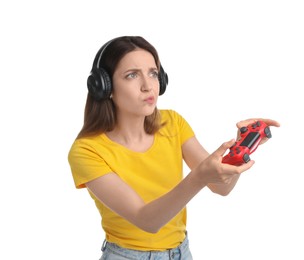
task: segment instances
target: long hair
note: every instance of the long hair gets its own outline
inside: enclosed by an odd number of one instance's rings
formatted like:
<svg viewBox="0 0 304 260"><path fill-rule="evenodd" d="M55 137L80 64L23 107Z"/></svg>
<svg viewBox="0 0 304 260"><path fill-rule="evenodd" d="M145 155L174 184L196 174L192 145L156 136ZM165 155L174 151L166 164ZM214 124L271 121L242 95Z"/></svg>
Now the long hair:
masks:
<svg viewBox="0 0 304 260"><path fill-rule="evenodd" d="M95 136L109 131L113 130L117 123L116 110L115 105L111 98L103 99L96 101L88 92L84 113L84 123L82 128L77 137L77 139L85 137ZM122 36L114 39L105 49L100 59L99 66L106 70L112 80L112 78L115 70L120 60L128 53L135 50L137 48L143 49L151 53L155 60L158 69L160 69L160 63L157 51L153 46L142 37L138 36ZM152 114L145 117L144 126L146 133L150 134L154 134L162 127L160 114L157 108L155 108Z"/></svg>

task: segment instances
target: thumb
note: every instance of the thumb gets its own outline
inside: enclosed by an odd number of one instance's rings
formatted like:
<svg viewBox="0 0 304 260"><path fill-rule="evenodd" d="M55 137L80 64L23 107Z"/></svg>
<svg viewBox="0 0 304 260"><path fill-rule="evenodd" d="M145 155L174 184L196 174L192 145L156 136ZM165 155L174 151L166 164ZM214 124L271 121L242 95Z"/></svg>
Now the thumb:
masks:
<svg viewBox="0 0 304 260"><path fill-rule="evenodd" d="M235 144L235 139L231 139L230 141L226 142L225 142L217 149L215 153L219 156L223 156L227 150L228 149Z"/></svg>

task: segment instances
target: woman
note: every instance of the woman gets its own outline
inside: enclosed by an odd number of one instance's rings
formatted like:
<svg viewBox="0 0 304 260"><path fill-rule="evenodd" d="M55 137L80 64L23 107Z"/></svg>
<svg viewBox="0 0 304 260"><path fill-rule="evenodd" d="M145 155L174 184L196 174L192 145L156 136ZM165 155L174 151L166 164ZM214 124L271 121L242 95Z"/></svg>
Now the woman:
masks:
<svg viewBox="0 0 304 260"><path fill-rule="evenodd" d="M68 157L76 188L86 188L95 202L102 218L102 226L106 235L103 251L102 259L192 259L186 231L186 204L203 188L208 187L212 192L226 196L234 187L241 173L251 168L254 162L250 161L240 166L234 166L222 163L222 157L226 150L234 144L234 139L225 143L210 155L197 140L192 129L184 118L173 110L157 110L157 97L165 92L169 78L161 66L156 49L142 37L126 36L113 39L104 45L97 54L87 83L89 91L85 108L84 125L70 150ZM248 119L237 124L238 128L248 125L258 119ZM192 171L183 177L183 159ZM268 119L262 119L270 126L279 126L278 122Z"/></svg>

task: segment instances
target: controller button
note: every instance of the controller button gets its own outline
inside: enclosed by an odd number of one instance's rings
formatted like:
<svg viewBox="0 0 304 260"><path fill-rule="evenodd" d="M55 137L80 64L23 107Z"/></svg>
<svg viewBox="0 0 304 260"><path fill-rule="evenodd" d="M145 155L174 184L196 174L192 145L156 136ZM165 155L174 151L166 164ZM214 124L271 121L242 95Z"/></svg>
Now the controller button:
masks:
<svg viewBox="0 0 304 260"><path fill-rule="evenodd" d="M250 158L248 154L246 152L243 157L244 162L246 163L250 161Z"/></svg>
<svg viewBox="0 0 304 260"><path fill-rule="evenodd" d="M248 129L247 127L241 127L240 130L241 133L245 133Z"/></svg>
<svg viewBox="0 0 304 260"><path fill-rule="evenodd" d="M267 138L271 138L272 136L271 132L269 127L266 127L264 130L264 132Z"/></svg>
<svg viewBox="0 0 304 260"><path fill-rule="evenodd" d="M259 121L257 121L256 124L258 127L261 126L261 122Z"/></svg>

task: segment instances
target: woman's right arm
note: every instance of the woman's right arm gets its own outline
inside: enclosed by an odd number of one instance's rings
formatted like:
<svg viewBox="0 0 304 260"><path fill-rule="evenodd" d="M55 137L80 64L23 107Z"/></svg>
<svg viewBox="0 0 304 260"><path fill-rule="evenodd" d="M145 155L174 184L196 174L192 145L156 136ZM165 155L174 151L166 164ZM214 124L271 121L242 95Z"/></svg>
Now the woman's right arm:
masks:
<svg viewBox="0 0 304 260"><path fill-rule="evenodd" d="M222 156L225 152L234 142L233 140L220 146L215 152L210 155L184 178L179 184L162 196L150 202L146 202L126 183L115 173L110 173L86 183L86 187L104 204L109 208L136 226L147 232L155 233L181 211L192 198L203 188L210 182L217 183L223 183L227 182L234 176L250 168L253 164L249 163L238 167L221 163Z"/></svg>

